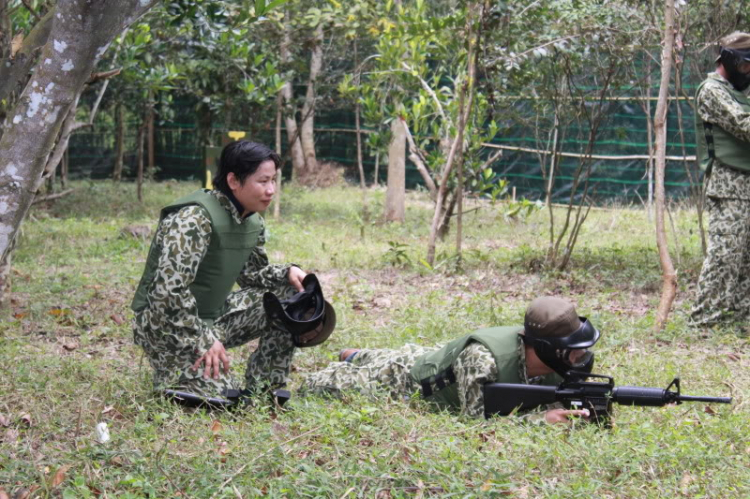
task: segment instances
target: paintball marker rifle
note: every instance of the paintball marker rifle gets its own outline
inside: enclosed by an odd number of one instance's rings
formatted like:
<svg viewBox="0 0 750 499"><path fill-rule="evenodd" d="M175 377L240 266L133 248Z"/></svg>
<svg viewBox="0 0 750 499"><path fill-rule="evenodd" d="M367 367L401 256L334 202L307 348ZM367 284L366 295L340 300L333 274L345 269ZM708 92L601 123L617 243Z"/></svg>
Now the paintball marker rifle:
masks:
<svg viewBox="0 0 750 499"><path fill-rule="evenodd" d="M589 409L591 421L608 427L613 403L635 406L663 406L669 404L679 404L685 401L715 403L731 403L732 397L710 397L682 395L680 391L680 379L676 378L664 389L646 387L614 386L614 379L610 376L571 371L563 382L557 386L526 385L522 384L490 383L484 385L485 418L488 418L496 414L507 415L516 410L529 410L544 404L562 402L567 409ZM585 381L590 377L604 381Z"/></svg>

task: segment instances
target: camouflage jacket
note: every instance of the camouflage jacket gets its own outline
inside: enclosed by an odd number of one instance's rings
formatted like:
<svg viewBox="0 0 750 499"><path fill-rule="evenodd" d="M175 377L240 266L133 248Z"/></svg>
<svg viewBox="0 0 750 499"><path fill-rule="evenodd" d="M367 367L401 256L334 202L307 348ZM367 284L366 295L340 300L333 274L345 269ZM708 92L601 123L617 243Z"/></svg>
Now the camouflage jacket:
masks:
<svg viewBox="0 0 750 499"><path fill-rule="evenodd" d="M458 356L452 366L459 387L458 391L461 405L461 413L474 417L480 418L484 416L484 404L483 385L497 381L498 372L496 363L490 351L484 346L477 342L471 342ZM540 384L542 377L528 378L526 371L525 349L524 344L519 342L518 354L520 359L518 376L525 384Z"/></svg>
<svg viewBox="0 0 750 499"><path fill-rule="evenodd" d="M218 325L210 326L199 318L197 304L189 288L208 249L211 238L212 228L209 216L203 208L198 206L187 206L165 217L158 226L154 242L162 245L163 251L153 282L148 292L149 306L136 314L134 322L135 343L140 344L139 337L156 334L166 337L166 343L181 349L190 348L200 355L210 348L216 340L225 343L225 334ZM283 283L287 278L290 264L270 265L264 247L266 235L264 226L256 246L250 255L237 279L237 283L241 288L250 287L269 288ZM221 192L214 190L209 192L216 197L237 223L242 223L242 217L232 202ZM226 302L224 313L235 312L241 303L233 303L231 293Z"/></svg>
<svg viewBox="0 0 750 499"><path fill-rule="evenodd" d="M713 72L708 75L708 80L696 97L696 109L701 119L720 127L743 141L750 142L750 115L742 110L728 91L730 83L717 73ZM706 196L720 198L729 198L750 200L750 174L733 169L715 160L706 188Z"/></svg>

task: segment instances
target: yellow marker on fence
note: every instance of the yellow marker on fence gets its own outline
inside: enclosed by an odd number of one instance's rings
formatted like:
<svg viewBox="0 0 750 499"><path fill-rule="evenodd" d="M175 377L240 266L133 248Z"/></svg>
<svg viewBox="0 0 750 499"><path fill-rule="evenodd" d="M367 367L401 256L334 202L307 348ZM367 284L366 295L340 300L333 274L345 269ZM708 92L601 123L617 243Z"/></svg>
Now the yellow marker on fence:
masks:
<svg viewBox="0 0 750 499"><path fill-rule="evenodd" d="M205 188L208 189L213 189L212 178L212 173L210 169L206 169L206 177Z"/></svg>
<svg viewBox="0 0 750 499"><path fill-rule="evenodd" d="M228 131L228 136L234 140L238 140L243 138L246 136L246 132L242 131Z"/></svg>

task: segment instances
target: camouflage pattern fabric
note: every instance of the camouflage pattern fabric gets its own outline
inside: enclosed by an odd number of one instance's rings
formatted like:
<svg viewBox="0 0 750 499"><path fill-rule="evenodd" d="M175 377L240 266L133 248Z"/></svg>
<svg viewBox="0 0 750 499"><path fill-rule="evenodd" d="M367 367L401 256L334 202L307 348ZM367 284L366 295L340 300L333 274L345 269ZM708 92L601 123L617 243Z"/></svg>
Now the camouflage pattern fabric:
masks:
<svg viewBox="0 0 750 499"><path fill-rule="evenodd" d="M218 340L227 348L237 347L260 337L259 346L248 360L245 375L246 388L255 388L264 385L276 386L285 383L290 369L294 348L291 336L282 326L268 321L262 305L262 295L270 289L283 299L292 295L297 291L287 282L289 265L270 265L264 249L265 230L261 235L257 245L246 262L237 280L241 290L230 293L226 300L222 314L212 325L199 318L195 299L188 289L193 281L199 265L208 250L212 229L208 214L200 206L188 206L163 218L154 237L164 248L153 283L148 291L148 307L136 313L133 321L134 341L143 348L154 371L154 389L175 388L207 396L218 396L227 389L241 388L231 375L222 373L218 379L204 379L202 370L193 373L191 366ZM227 197L218 191L210 191L232 215L236 222L241 223L242 219L237 209Z"/></svg>
<svg viewBox="0 0 750 499"><path fill-rule="evenodd" d="M408 398L419 394L420 386L410 377L410 371L419 357L439 349L441 347L426 347L408 344L400 349L363 349L349 362L334 362L321 371L307 375L304 379L301 389L301 393L337 395L344 391L355 391L375 397L384 393L398 399ZM452 366L456 377L461 405L460 412L472 417L484 417L484 402L482 386L497 379L497 366L489 350L479 343L474 342L468 345L460 354ZM531 383L538 382L541 378L529 380L526 375L524 344L519 344L520 363L519 374L521 379Z"/></svg>
<svg viewBox="0 0 750 499"><path fill-rule="evenodd" d="M720 323L744 320L750 316L750 224L750 174L735 170L715 160L706 187L706 205L708 216L708 250L699 279L697 297L691 313L690 324L696 326L708 326ZM709 79L697 97L697 108L701 119L720 127L742 140L750 142L750 118L734 100L727 90L728 83L718 73L710 73Z"/></svg>

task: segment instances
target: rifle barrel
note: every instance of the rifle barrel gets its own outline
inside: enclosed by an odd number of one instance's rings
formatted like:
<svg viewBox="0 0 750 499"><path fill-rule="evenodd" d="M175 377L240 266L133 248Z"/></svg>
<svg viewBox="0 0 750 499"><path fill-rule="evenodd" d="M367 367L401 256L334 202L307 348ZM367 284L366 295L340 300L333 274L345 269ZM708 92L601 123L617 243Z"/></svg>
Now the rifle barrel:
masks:
<svg viewBox="0 0 750 499"><path fill-rule="evenodd" d="M728 404L732 402L732 397L718 397L698 396L694 396L680 395L679 401L702 402L715 403L723 403Z"/></svg>

